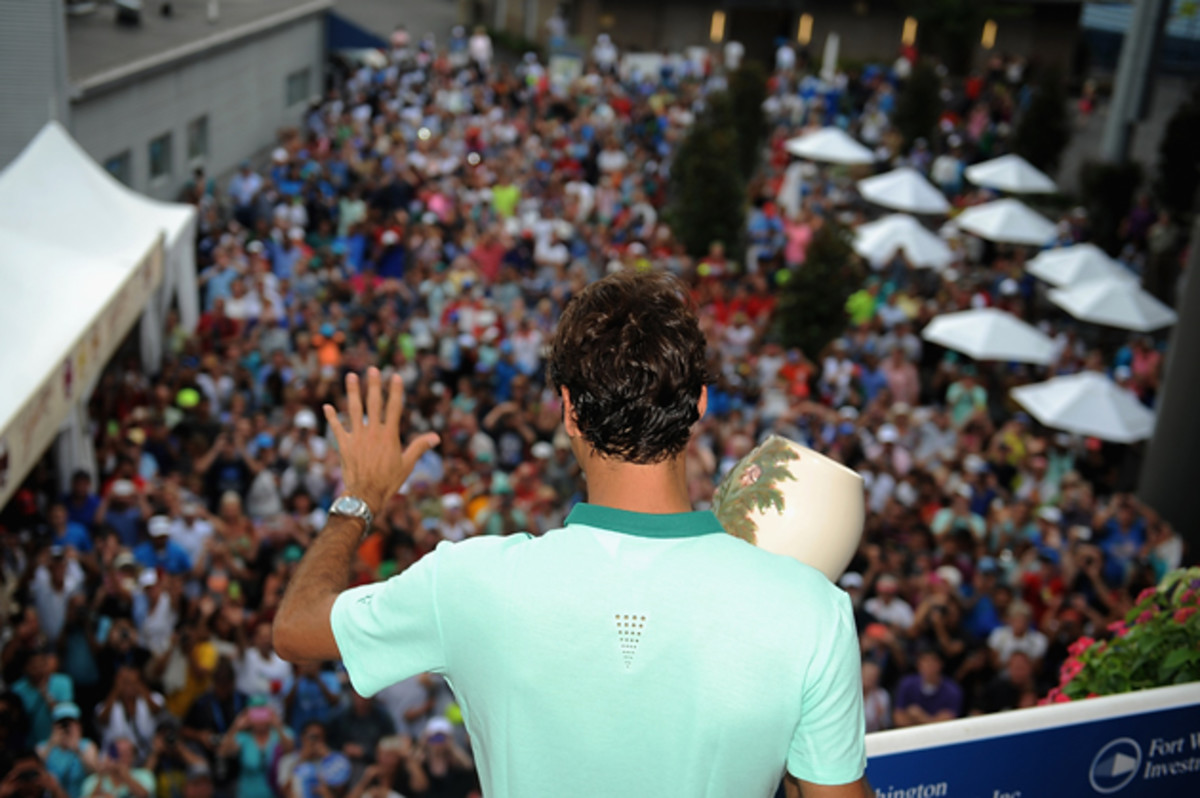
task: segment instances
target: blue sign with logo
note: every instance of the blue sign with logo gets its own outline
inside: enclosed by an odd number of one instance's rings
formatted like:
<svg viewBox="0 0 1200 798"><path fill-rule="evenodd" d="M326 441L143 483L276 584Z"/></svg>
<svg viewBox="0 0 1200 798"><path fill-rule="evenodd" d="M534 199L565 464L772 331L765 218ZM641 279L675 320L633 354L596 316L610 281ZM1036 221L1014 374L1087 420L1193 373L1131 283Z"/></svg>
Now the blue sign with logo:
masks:
<svg viewBox="0 0 1200 798"><path fill-rule="evenodd" d="M877 798L1016 798L1116 796L1120 798L1162 798L1166 796L1200 796L1200 706L1189 704L1131 715L1087 721L1053 727L871 756L866 773ZM1018 729L1021 709L1007 716Z"/></svg>

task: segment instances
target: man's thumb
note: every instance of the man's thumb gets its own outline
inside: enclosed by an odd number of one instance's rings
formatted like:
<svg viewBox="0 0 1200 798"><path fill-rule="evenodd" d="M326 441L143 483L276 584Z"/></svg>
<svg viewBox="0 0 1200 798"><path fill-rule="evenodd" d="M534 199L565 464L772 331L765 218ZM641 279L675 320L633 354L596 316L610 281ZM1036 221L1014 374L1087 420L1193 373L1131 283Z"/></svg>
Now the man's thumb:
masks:
<svg viewBox="0 0 1200 798"><path fill-rule="evenodd" d="M440 436L436 433L425 433L410 442L404 453L405 459L410 467L415 466L416 462L427 452L437 446L440 442Z"/></svg>

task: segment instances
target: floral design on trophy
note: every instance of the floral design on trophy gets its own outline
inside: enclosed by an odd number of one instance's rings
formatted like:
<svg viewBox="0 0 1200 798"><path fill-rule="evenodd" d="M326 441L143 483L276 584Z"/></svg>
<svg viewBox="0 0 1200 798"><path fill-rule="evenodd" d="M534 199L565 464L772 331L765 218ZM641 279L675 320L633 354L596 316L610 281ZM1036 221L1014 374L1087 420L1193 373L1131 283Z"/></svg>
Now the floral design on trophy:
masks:
<svg viewBox="0 0 1200 798"><path fill-rule="evenodd" d="M790 468L790 462L801 458L786 439L772 435L737 463L718 487L713 498L713 510L726 531L753 544L757 544L757 525L751 516L753 512L763 512L772 509L781 514L786 503L779 483L796 479Z"/></svg>

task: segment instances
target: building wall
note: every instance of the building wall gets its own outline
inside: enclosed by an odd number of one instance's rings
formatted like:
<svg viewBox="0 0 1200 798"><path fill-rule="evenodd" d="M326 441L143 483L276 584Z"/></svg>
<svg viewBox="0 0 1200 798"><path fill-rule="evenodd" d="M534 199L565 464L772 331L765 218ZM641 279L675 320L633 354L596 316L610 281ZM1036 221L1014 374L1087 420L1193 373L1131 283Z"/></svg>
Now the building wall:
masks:
<svg viewBox="0 0 1200 798"><path fill-rule="evenodd" d="M68 123L68 108L66 87L65 24L61 0L3 0L0 4L0 168L9 163L50 119Z"/></svg>
<svg viewBox="0 0 1200 798"><path fill-rule="evenodd" d="M225 173L242 160L272 143L279 128L300 122L307 103L304 99L289 106L286 101L288 76L307 68L309 73L308 98L321 95L324 83L324 15L315 15L263 33L238 40L218 50L206 52L203 57L131 79L113 87L96 89L74 102L71 111L71 131L80 144L101 164L127 150L131 155L129 184L138 191L163 199L175 199L197 165L203 164L210 176ZM170 175L151 181L149 142L169 131L171 135ZM206 114L208 121L208 154L201 159L188 160L188 123Z"/></svg>

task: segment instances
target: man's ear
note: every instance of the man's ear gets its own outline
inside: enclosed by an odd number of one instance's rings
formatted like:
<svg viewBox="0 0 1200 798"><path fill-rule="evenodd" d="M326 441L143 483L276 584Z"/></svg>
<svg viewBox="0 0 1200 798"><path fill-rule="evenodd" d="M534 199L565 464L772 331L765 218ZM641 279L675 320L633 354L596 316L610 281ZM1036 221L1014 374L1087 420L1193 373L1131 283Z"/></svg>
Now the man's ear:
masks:
<svg viewBox="0 0 1200 798"><path fill-rule="evenodd" d="M563 405L563 423L566 431L569 437L574 438L579 437L580 433L577 424L573 404L570 396L569 389L564 386L560 388L560 394Z"/></svg>
<svg viewBox="0 0 1200 798"><path fill-rule="evenodd" d="M707 386L702 386L702 388L698 403L698 421L704 418L706 414L708 401Z"/></svg>

